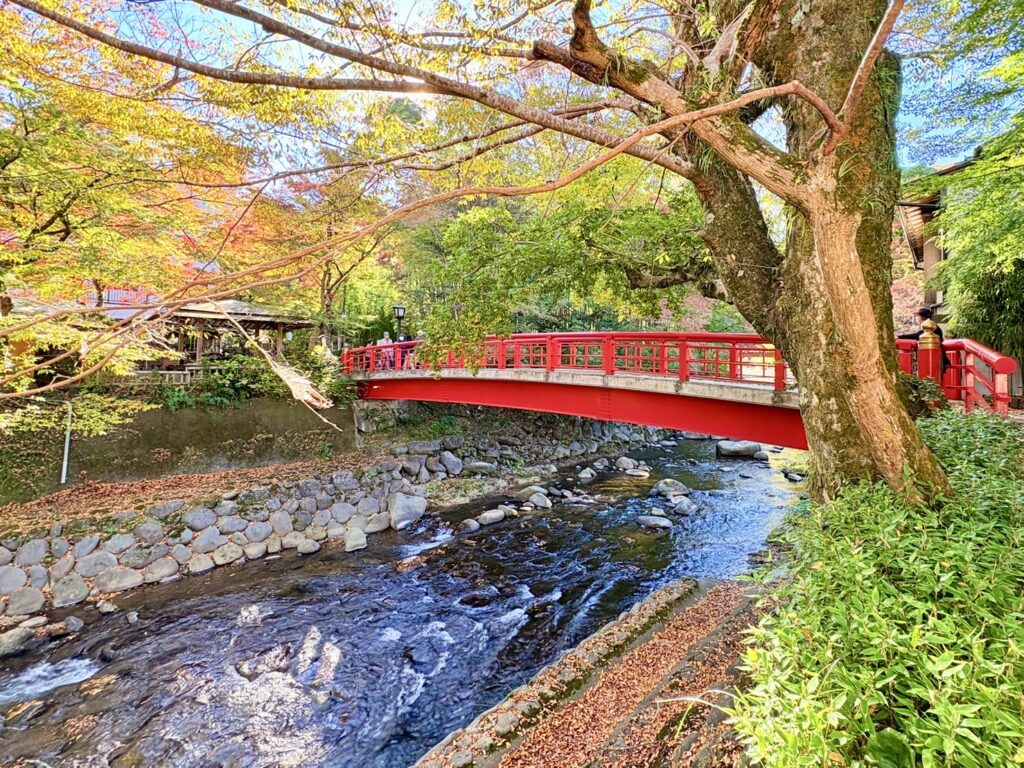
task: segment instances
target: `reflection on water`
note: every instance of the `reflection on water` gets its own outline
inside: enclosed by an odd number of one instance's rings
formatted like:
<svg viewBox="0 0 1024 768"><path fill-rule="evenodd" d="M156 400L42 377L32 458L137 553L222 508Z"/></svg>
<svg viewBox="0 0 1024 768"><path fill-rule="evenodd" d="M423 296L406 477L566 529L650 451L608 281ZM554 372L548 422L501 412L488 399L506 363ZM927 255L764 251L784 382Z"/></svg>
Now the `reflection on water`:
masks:
<svg viewBox="0 0 1024 768"><path fill-rule="evenodd" d="M644 456L655 470L648 480L609 474L586 487L597 503L587 506L561 506L465 534L456 532L462 519L490 505L475 504L423 521L417 529L374 535L367 550L348 554L329 548L312 557L258 562L122 596L121 607L139 611L139 622L129 626L123 613L98 617L76 638L52 647L48 657L19 659L16 667L0 674L0 764L36 759L60 766L317 766L394 768L409 764L450 731L465 724L562 652L661 585L680 576L723 577L741 573L791 499L791 492L765 464L731 461L732 472L721 472L710 442L685 442ZM691 496L701 510L682 518L668 534L641 530L632 520L656 504L647 491L661 477L675 477L697 490Z"/></svg>

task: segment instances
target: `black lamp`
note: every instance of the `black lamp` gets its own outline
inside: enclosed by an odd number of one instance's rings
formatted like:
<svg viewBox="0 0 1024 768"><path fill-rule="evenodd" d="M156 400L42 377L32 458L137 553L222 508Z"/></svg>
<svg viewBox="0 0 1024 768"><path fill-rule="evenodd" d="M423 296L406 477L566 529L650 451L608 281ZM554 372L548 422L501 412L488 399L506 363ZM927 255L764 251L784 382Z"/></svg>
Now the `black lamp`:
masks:
<svg viewBox="0 0 1024 768"><path fill-rule="evenodd" d="M395 305L393 308L394 317L396 321L396 335L401 338L401 329L402 321L405 315L406 310L404 306L400 305Z"/></svg>

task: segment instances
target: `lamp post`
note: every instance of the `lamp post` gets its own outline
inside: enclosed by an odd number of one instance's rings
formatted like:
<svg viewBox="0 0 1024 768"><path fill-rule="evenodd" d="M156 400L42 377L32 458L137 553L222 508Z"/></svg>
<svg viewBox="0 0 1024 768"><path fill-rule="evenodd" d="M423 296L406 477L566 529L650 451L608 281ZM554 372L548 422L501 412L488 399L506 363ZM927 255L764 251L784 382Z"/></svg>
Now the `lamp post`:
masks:
<svg viewBox="0 0 1024 768"><path fill-rule="evenodd" d="M402 321L405 315L406 310L404 306L400 305L395 305L393 308L394 317L396 321L396 337L401 337L401 331Z"/></svg>

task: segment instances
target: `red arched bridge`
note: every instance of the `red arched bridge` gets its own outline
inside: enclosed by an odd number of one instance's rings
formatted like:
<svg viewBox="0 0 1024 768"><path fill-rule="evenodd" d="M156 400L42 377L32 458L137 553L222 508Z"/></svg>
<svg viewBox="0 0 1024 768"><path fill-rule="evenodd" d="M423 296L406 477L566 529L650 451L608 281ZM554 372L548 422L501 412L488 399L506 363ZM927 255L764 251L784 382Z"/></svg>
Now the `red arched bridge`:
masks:
<svg viewBox="0 0 1024 768"><path fill-rule="evenodd" d="M796 448L807 448L794 380L785 362L771 344L755 334L677 333L558 333L554 334L516 334L506 338L487 338L476 361L450 355L437 366L428 366L418 353L421 342L412 341L347 350L342 357L343 368L357 379L362 399L412 400L492 406L562 414L748 439ZM916 341L899 339L897 343L901 370L940 382L948 399L964 402L966 410L982 409L1005 414L1009 406L1008 378L1016 369L1016 361L969 339L951 339L930 353ZM939 376L939 354L946 356L946 370Z"/></svg>

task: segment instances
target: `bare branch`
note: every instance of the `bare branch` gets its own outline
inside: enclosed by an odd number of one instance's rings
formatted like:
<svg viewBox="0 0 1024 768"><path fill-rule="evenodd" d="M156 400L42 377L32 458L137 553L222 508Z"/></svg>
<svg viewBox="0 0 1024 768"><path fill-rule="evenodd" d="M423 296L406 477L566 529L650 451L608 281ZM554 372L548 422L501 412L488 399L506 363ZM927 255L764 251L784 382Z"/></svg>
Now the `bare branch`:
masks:
<svg viewBox="0 0 1024 768"><path fill-rule="evenodd" d="M105 45L214 79L245 84L253 84L296 88L306 90L340 90L446 94L446 90L436 85L401 80L395 81L360 78L304 77L277 73L255 73L208 66L143 45L124 40L82 23L71 17L49 8L33 0L11 0L16 4Z"/></svg>
<svg viewBox="0 0 1024 768"><path fill-rule="evenodd" d="M841 130L833 133L823 150L824 155L831 154L848 131L869 78L891 32L905 4L905 0L892 0L861 60L839 113L843 123Z"/></svg>

